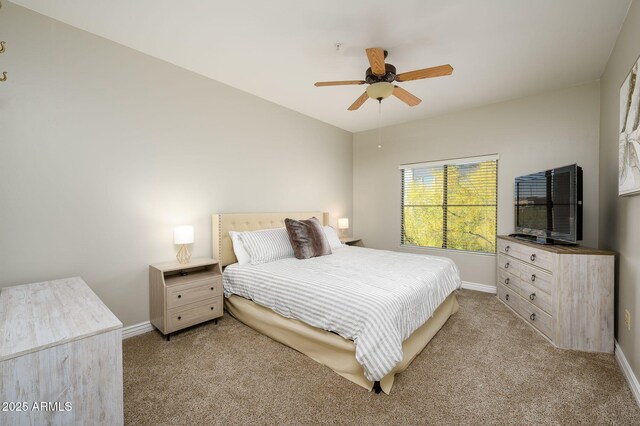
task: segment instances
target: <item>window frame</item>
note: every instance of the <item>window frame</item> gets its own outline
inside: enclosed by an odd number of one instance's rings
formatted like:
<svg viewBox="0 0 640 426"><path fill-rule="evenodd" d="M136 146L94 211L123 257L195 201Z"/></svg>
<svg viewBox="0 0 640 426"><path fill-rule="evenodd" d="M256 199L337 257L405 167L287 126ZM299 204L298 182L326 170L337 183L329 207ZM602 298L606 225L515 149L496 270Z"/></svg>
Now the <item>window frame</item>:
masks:
<svg viewBox="0 0 640 426"><path fill-rule="evenodd" d="M401 164L398 167L400 171L400 208L401 212L400 225L400 247L405 248L434 250L441 250L487 256L497 256L498 208L499 202L498 198L499 158L498 154L487 155L440 160L426 162ZM405 196L404 183L404 170L408 169L425 168L433 168L442 167L444 172L443 191L443 198L442 204L443 210L443 224L442 228L443 236L443 241L446 241L447 231L447 221L445 212L448 204L447 198L444 194L447 194L448 184L447 179L448 175L446 170L447 166L457 166L469 164L476 164L490 161L494 161L496 173L495 192L495 235L494 252L460 249L448 247L426 246L418 245L405 242L404 212L405 208L404 200Z"/></svg>

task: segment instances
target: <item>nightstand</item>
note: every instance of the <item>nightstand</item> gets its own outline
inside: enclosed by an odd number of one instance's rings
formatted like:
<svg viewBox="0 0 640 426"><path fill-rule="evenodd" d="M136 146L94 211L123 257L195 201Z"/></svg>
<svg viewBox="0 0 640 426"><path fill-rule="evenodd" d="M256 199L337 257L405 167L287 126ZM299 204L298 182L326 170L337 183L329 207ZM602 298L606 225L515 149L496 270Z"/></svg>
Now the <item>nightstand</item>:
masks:
<svg viewBox="0 0 640 426"><path fill-rule="evenodd" d="M340 241L344 244L351 246L358 246L363 247L363 244L361 239L360 238L352 237L340 237Z"/></svg>
<svg viewBox="0 0 640 426"><path fill-rule="evenodd" d="M153 325L170 340L171 333L209 320L216 320L223 315L223 291L221 270L217 260L209 258L197 258L192 260L187 264L181 264L175 261L150 265L149 270L150 302L150 320Z"/></svg>

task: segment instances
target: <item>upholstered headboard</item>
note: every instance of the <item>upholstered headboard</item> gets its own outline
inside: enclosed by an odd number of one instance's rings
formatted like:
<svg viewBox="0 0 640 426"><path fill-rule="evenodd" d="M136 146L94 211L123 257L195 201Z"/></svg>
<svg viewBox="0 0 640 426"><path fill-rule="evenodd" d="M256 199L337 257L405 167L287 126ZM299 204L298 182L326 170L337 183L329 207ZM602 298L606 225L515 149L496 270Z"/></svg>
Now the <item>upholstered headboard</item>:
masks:
<svg viewBox="0 0 640 426"><path fill-rule="evenodd" d="M221 267L237 262L233 249L229 231L237 231L239 232L284 227L284 219L289 218L300 220L308 219L315 216L326 226L329 222L329 214L325 212L283 212L281 213L240 213L218 214L212 215L212 239L213 257L219 260Z"/></svg>

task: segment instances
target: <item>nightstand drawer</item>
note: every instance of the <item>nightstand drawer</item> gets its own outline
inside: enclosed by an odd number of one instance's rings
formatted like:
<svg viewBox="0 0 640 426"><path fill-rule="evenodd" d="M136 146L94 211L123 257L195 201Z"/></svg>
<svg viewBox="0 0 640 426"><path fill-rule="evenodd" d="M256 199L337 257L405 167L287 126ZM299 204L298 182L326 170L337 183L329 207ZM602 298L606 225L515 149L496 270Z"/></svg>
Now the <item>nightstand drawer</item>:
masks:
<svg viewBox="0 0 640 426"><path fill-rule="evenodd" d="M188 307L171 310L168 314L168 332L172 332L180 329L222 316L223 312L223 298L220 296L197 303Z"/></svg>
<svg viewBox="0 0 640 426"><path fill-rule="evenodd" d="M222 278L219 276L216 277L178 285L174 287L167 288L167 309L170 309L190 304L205 299L222 295Z"/></svg>

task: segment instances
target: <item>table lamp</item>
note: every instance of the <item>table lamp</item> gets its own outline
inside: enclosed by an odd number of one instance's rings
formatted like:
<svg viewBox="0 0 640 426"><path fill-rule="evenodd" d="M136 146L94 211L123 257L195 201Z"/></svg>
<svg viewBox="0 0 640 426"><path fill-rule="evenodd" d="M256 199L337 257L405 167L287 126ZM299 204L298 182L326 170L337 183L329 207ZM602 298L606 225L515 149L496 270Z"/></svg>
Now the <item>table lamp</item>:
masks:
<svg viewBox="0 0 640 426"><path fill-rule="evenodd" d="M174 229L174 244L180 244L181 246L176 256L177 259L180 264L188 264L192 255L187 247L187 244L192 244L194 241L194 226L179 226Z"/></svg>
<svg viewBox="0 0 640 426"><path fill-rule="evenodd" d="M338 221L338 229L339 229L342 236L345 237L347 236L347 230L349 227L349 219L347 218L339 218Z"/></svg>

